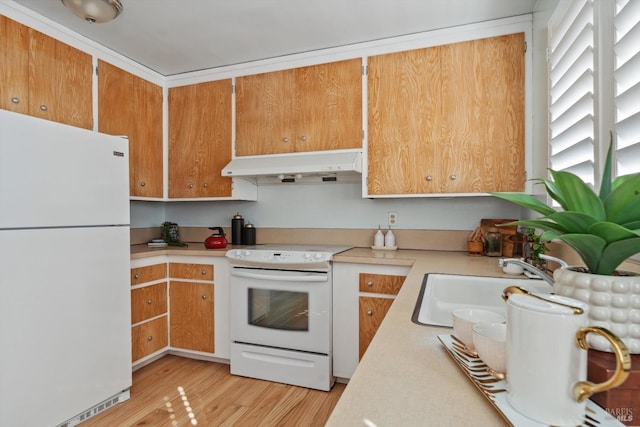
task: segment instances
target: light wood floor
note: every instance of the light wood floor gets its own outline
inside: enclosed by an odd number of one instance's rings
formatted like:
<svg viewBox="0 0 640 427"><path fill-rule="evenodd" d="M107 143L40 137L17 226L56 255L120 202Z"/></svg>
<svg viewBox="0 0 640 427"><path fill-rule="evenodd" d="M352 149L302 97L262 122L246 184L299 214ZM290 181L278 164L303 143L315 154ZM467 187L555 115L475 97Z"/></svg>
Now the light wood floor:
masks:
<svg viewBox="0 0 640 427"><path fill-rule="evenodd" d="M101 426L117 427L126 426L176 427L187 426L294 426L299 427L324 425L346 385L337 383L330 392L326 392L231 375L229 371L229 365L203 361L168 355L134 372L130 399L82 423L80 427Z"/></svg>

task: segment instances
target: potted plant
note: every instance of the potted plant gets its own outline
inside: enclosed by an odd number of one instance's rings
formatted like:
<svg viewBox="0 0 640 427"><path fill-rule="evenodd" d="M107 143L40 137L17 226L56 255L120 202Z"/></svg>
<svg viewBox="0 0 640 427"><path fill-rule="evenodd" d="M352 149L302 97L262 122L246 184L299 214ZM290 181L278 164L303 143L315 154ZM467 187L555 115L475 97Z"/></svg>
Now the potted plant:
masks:
<svg viewBox="0 0 640 427"><path fill-rule="evenodd" d="M576 175L568 172L550 170L551 179L535 179L540 183L544 184L548 195L560 205L561 210L548 206L532 195L517 193L491 193L492 195L530 209L542 215L539 219L523 220L512 223L545 231L540 237L546 241L561 240L575 250L584 263L584 267L557 268L554 272L554 289L556 293L581 300L591 305L590 318L594 325L608 328L625 342L631 353L640 354L640 318L632 312L638 310L637 304L640 299L640 275L616 270L630 256L640 253L640 173L621 176L612 181L612 142L608 151L600 187L599 194ZM609 352L608 342L595 340L591 347Z"/></svg>
<svg viewBox="0 0 640 427"><path fill-rule="evenodd" d="M547 268L547 261L539 256L544 254L549 250L542 238L542 234L537 234L535 228L525 227L522 231L526 238L526 242L527 250L523 251L524 260L545 272Z"/></svg>

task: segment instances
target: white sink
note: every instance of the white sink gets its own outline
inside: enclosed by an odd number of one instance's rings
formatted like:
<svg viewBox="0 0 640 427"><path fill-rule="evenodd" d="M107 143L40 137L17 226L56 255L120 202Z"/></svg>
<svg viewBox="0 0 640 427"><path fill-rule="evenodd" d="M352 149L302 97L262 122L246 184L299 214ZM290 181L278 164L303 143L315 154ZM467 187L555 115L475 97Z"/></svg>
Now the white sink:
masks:
<svg viewBox="0 0 640 427"><path fill-rule="evenodd" d="M542 280L522 278L489 277L445 274L427 274L424 278L421 289L412 318L414 322L419 324L452 327L451 311L455 309L466 307L481 307L506 315L506 305L501 296L503 291L507 286L516 285L534 293L553 293L553 288Z"/></svg>

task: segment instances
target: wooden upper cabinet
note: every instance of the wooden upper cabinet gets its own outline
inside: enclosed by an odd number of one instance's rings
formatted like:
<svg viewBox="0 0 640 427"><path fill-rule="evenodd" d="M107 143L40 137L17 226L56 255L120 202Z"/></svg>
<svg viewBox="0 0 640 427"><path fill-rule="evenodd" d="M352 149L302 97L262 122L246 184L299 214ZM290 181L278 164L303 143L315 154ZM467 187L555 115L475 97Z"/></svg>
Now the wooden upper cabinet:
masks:
<svg viewBox="0 0 640 427"><path fill-rule="evenodd" d="M236 78L236 155L241 156L357 148L361 148L362 116L362 75L360 59L350 60Z"/></svg>
<svg viewBox="0 0 640 427"><path fill-rule="evenodd" d="M524 33L488 38L444 46L442 50L443 102L443 147L441 160L446 176L441 177L444 183L442 192L455 192L523 191L525 182L524 151ZM451 175L455 175L457 179L451 179Z"/></svg>
<svg viewBox="0 0 640 427"><path fill-rule="evenodd" d="M24 114L29 114L29 33L29 28L4 16L0 15L0 68L0 108Z"/></svg>
<svg viewBox="0 0 640 427"><path fill-rule="evenodd" d="M362 148L362 63L360 59L350 60L300 68L296 69L297 118L296 123L296 138L295 143L296 151L316 151L358 148Z"/></svg>
<svg viewBox="0 0 640 427"><path fill-rule="evenodd" d="M129 140L130 178L130 196L159 198L163 197L163 171L162 108L162 88L99 59L98 64L98 128L100 132L115 135L126 135Z"/></svg>
<svg viewBox="0 0 640 427"><path fill-rule="evenodd" d="M368 63L368 190L371 195L390 194L416 194L436 191L432 181L426 177L438 174L439 164L437 159L440 148L442 119L441 102L442 97L441 78L440 51L437 47L369 57Z"/></svg>
<svg viewBox="0 0 640 427"><path fill-rule="evenodd" d="M373 57L369 58L368 86L368 191L369 195L448 193L481 193L493 191L523 191L525 179L524 162L524 33L515 34Z"/></svg>
<svg viewBox="0 0 640 427"><path fill-rule="evenodd" d="M232 133L231 102L231 79L223 80L172 88L168 91L169 119L169 198L214 197L232 196L232 178L221 177L221 170L231 161Z"/></svg>
<svg viewBox="0 0 640 427"><path fill-rule="evenodd" d="M92 57L88 54L1 15L0 17L0 88L0 108L87 129L93 129L92 81L93 77Z"/></svg>
<svg viewBox="0 0 640 427"><path fill-rule="evenodd" d="M286 153L294 151L295 127L295 69L240 77L236 78L236 155L240 156L262 154Z"/></svg>

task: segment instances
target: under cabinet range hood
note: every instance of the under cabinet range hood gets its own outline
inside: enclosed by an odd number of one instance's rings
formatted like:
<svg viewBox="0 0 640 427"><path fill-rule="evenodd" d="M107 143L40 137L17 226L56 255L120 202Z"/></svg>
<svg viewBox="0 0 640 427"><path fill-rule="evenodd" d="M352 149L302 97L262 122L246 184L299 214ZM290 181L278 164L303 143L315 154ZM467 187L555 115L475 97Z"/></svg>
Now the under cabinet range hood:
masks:
<svg viewBox="0 0 640 427"><path fill-rule="evenodd" d="M345 182L360 182L362 170L362 151L351 151L315 152L251 156L236 157L222 169L222 175L226 177L233 177L247 179L260 184L283 183Z"/></svg>

